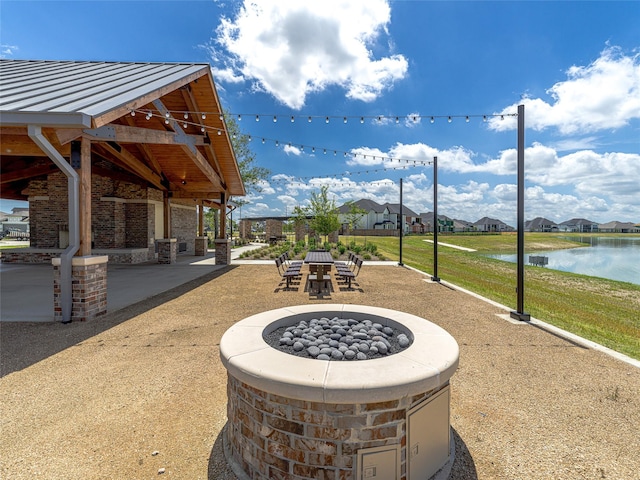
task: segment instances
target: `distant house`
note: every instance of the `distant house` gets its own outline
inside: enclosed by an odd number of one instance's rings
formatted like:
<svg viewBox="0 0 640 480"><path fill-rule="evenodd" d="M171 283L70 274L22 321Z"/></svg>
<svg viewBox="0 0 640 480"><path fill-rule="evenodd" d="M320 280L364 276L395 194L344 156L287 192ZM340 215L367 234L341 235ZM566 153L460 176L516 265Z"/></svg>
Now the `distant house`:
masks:
<svg viewBox="0 0 640 480"><path fill-rule="evenodd" d="M355 225L353 225L353 229L397 230L402 224L404 233L412 231L412 227L416 222L418 215L406 206L402 206L402 220L400 212L400 204L393 204L387 203L381 205L372 200L366 199L362 199L352 203L357 207L361 209L365 212ZM351 204L344 204L338 208L338 214L343 230L347 230L350 228L349 221L349 212L351 208Z"/></svg>
<svg viewBox="0 0 640 480"><path fill-rule="evenodd" d="M598 225L599 232L608 233L631 233L639 231L634 223L630 222L623 222L614 221Z"/></svg>
<svg viewBox="0 0 640 480"><path fill-rule="evenodd" d="M11 213L0 213L0 233L7 234L10 232L29 232L29 207L14 207Z"/></svg>
<svg viewBox="0 0 640 480"><path fill-rule="evenodd" d="M438 232L454 232L455 226L455 221L449 217L445 215L438 215ZM429 212L425 213L421 213L419 217L424 228L424 233L430 233L434 232L434 212Z"/></svg>
<svg viewBox="0 0 640 480"><path fill-rule="evenodd" d="M511 231L514 229L502 221L498 219L493 219L488 217L484 217L472 224L477 231L484 232L496 232Z"/></svg>
<svg viewBox="0 0 640 480"><path fill-rule="evenodd" d="M554 222L542 217L538 217L534 219L525 222L525 231L534 232L556 232L559 230L558 225Z"/></svg>
<svg viewBox="0 0 640 480"><path fill-rule="evenodd" d="M586 219L580 218L576 218L562 222L558 226L558 230L562 232L568 232L589 233L598 232L599 228L597 223Z"/></svg>

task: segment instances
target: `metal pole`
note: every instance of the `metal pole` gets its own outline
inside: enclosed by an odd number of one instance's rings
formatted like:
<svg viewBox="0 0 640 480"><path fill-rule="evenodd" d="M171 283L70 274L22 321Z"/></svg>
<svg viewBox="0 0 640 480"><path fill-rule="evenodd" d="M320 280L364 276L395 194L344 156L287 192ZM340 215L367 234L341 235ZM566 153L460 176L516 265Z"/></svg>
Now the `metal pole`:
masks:
<svg viewBox="0 0 640 480"><path fill-rule="evenodd" d="M399 225L398 227L400 231L399 236L399 260L398 265L403 266L402 258L403 236L403 180L404 179L400 178L400 214Z"/></svg>
<svg viewBox="0 0 640 480"><path fill-rule="evenodd" d="M434 219L434 241L433 245L434 269L434 273L432 277L432 281L438 282L441 280L438 276L438 236L439 224L438 219L437 196L438 198L437 189L438 184L437 167L437 156L434 156L433 158L434 180L433 189Z"/></svg>
<svg viewBox="0 0 640 480"><path fill-rule="evenodd" d="M525 122L524 105L518 105L517 142L517 290L517 311L510 312L511 318L523 321L530 321L530 315L524 312L524 150L525 146L524 131Z"/></svg>

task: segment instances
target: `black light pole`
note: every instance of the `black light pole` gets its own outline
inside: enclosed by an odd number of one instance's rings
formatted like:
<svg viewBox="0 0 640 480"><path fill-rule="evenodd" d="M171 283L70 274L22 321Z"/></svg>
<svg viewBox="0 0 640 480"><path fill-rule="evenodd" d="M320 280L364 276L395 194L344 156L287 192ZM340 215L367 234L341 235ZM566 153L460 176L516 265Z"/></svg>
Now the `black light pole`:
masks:
<svg viewBox="0 0 640 480"><path fill-rule="evenodd" d="M398 227L400 231L399 236L399 260L398 265L403 266L402 258L403 236L403 180L404 179L400 178L400 214L399 227Z"/></svg>
<svg viewBox="0 0 640 480"><path fill-rule="evenodd" d="M433 222L434 226L434 246L433 250L434 262L434 273L432 277L432 281L438 282L441 280L438 276L438 236L439 224L438 220L437 197L438 197L437 192L438 179L437 172L437 156L433 156L434 180L433 190L434 220Z"/></svg>
<svg viewBox="0 0 640 480"><path fill-rule="evenodd" d="M524 105L518 105L517 144L517 291L517 311L510 311L511 318L523 321L530 321L530 315L524 312L524 151L525 147L524 130L525 120L524 109Z"/></svg>

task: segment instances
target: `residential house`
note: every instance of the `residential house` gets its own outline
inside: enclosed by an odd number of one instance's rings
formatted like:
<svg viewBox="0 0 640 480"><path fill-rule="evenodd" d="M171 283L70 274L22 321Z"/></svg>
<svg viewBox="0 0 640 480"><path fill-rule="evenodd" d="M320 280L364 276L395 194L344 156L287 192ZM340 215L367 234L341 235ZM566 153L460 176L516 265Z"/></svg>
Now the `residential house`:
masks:
<svg viewBox="0 0 640 480"><path fill-rule="evenodd" d="M29 233L29 207L14 207L11 213L0 213L0 234L7 234L10 232L16 232Z"/></svg>
<svg viewBox="0 0 640 480"><path fill-rule="evenodd" d="M525 231L534 232L556 232L559 230L558 225L554 222L545 218L541 217L536 217L535 219L531 220L525 222Z"/></svg>
<svg viewBox="0 0 640 480"><path fill-rule="evenodd" d="M598 225L598 231L604 233L627 233L638 232L637 226L632 222L625 222L614 221Z"/></svg>
<svg viewBox="0 0 640 480"><path fill-rule="evenodd" d="M454 220L444 215L438 215L437 219L438 221L438 232L447 232L451 233L454 232ZM424 233L430 233L434 232L434 212L426 212L419 215L421 222L424 226Z"/></svg>
<svg viewBox="0 0 640 480"><path fill-rule="evenodd" d="M589 220L582 218L576 218L562 222L558 226L558 230L562 232L568 232L589 233L598 232L598 224Z"/></svg>
<svg viewBox="0 0 640 480"><path fill-rule="evenodd" d="M513 228L504 222L500 220L487 217L484 217L477 221L472 224L478 232L494 232L513 231Z"/></svg>
<svg viewBox="0 0 640 480"><path fill-rule="evenodd" d="M411 226L414 224L418 215L406 206L402 206L402 221L400 217L400 204L393 204L387 203L381 205L372 200L366 199L362 199L352 203L358 208L365 212L353 227L354 230L363 229L370 229L397 230L401 224L404 226L403 232L407 233L412 230ZM346 203L338 208L338 214L343 231L348 230L350 221L349 214L352 204Z"/></svg>

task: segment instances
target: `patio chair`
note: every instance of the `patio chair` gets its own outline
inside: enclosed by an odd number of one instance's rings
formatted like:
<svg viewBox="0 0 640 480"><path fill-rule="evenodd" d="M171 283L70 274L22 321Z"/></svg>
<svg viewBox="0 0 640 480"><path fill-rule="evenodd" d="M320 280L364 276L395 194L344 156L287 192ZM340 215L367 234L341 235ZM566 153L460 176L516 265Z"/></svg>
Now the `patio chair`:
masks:
<svg viewBox="0 0 640 480"><path fill-rule="evenodd" d="M300 270L294 268L288 267L282 263L282 260L279 256L275 261L278 271L281 277L286 280L286 289L290 288L291 280L301 276Z"/></svg>
<svg viewBox="0 0 640 480"><path fill-rule="evenodd" d="M351 283L358 275L361 269L363 263L363 259L357 256L354 261L354 266L353 270L349 269L343 270L338 270L337 275L347 282L347 288L351 290Z"/></svg>

